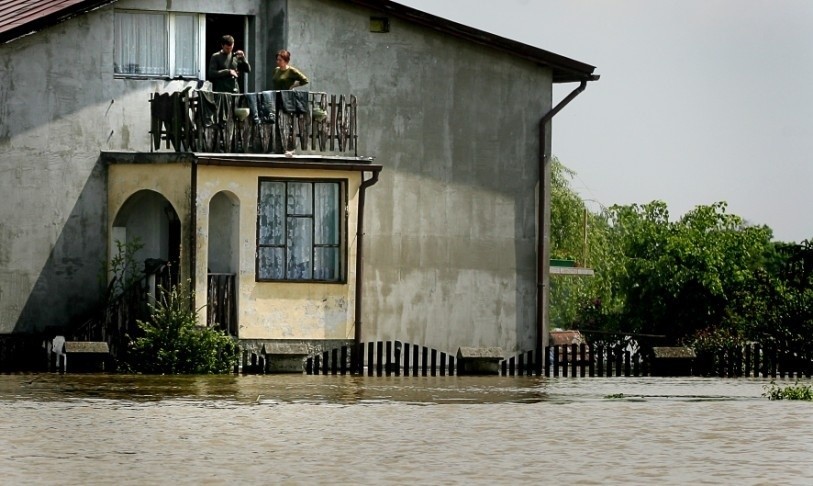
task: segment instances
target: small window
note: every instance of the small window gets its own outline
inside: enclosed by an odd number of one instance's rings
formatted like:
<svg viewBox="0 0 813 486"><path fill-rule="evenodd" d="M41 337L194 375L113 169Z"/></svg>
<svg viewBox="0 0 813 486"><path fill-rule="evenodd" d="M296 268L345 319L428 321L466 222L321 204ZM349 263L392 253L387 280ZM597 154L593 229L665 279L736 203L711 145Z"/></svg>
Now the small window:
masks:
<svg viewBox="0 0 813 486"><path fill-rule="evenodd" d="M183 77L200 78L201 26L202 22L199 14L115 10L114 73L119 76L128 76Z"/></svg>
<svg viewBox="0 0 813 486"><path fill-rule="evenodd" d="M343 233L345 198L345 181L325 180L281 180L261 179L259 185L257 236L256 281L338 282L344 280L343 256L345 245Z"/></svg>

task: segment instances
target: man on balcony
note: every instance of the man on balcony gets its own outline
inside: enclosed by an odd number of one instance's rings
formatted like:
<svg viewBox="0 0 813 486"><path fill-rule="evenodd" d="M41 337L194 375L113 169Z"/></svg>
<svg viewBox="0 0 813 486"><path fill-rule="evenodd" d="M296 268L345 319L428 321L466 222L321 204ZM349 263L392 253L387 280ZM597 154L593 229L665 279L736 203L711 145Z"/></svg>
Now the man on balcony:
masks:
<svg viewBox="0 0 813 486"><path fill-rule="evenodd" d="M224 35L221 40L221 50L213 54L210 60L208 71L208 77L212 84L212 91L216 92L239 93L238 77L244 73L251 72L251 67L247 60L243 51L239 50L233 52L234 42L234 38L229 35Z"/></svg>

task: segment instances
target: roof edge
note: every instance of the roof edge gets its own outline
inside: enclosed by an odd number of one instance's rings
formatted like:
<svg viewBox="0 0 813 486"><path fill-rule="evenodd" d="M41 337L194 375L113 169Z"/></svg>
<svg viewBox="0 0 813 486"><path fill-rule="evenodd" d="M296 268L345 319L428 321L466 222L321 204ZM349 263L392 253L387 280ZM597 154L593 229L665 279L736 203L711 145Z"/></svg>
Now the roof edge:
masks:
<svg viewBox="0 0 813 486"><path fill-rule="evenodd" d="M84 14L97 9L116 2L118 0L85 0L64 8L49 15L43 16L1 32L0 33L0 45L6 44L18 39L34 33L46 28L57 24L79 15Z"/></svg>
<svg viewBox="0 0 813 486"><path fill-rule="evenodd" d="M553 83L561 83L588 81L594 81L599 78L594 74L595 67L591 65L536 47L468 26L388 0L345 0L345 2L365 7L375 11L382 12L407 21L450 35L482 45L487 46L553 69Z"/></svg>

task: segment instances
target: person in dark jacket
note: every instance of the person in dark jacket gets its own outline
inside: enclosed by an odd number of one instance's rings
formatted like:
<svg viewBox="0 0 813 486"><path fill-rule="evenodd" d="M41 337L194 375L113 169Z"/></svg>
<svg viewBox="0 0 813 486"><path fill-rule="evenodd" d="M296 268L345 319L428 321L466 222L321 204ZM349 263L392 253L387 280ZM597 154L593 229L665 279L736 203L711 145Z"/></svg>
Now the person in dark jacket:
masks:
<svg viewBox="0 0 813 486"><path fill-rule="evenodd" d="M224 35L221 40L221 50L212 55L209 63L208 74L208 78L212 83L212 91L216 92L239 93L238 76L244 73L251 72L251 67L246 58L245 53L241 50L233 51L235 39L229 35Z"/></svg>

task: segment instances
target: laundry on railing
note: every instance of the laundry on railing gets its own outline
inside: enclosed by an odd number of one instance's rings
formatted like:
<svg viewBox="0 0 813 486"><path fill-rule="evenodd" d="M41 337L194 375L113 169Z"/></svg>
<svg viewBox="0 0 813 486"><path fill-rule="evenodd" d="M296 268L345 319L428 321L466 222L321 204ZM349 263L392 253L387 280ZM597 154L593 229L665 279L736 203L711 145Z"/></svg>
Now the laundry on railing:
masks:
<svg viewBox="0 0 813 486"><path fill-rule="evenodd" d="M320 152L339 152L352 151L358 157L357 102L355 95L330 95L326 93L291 90L236 94L197 90L189 87L180 92L170 93L154 93L151 97L151 150L161 150L161 140L166 140L166 147L179 152L194 151L229 153L280 153L293 150Z"/></svg>

